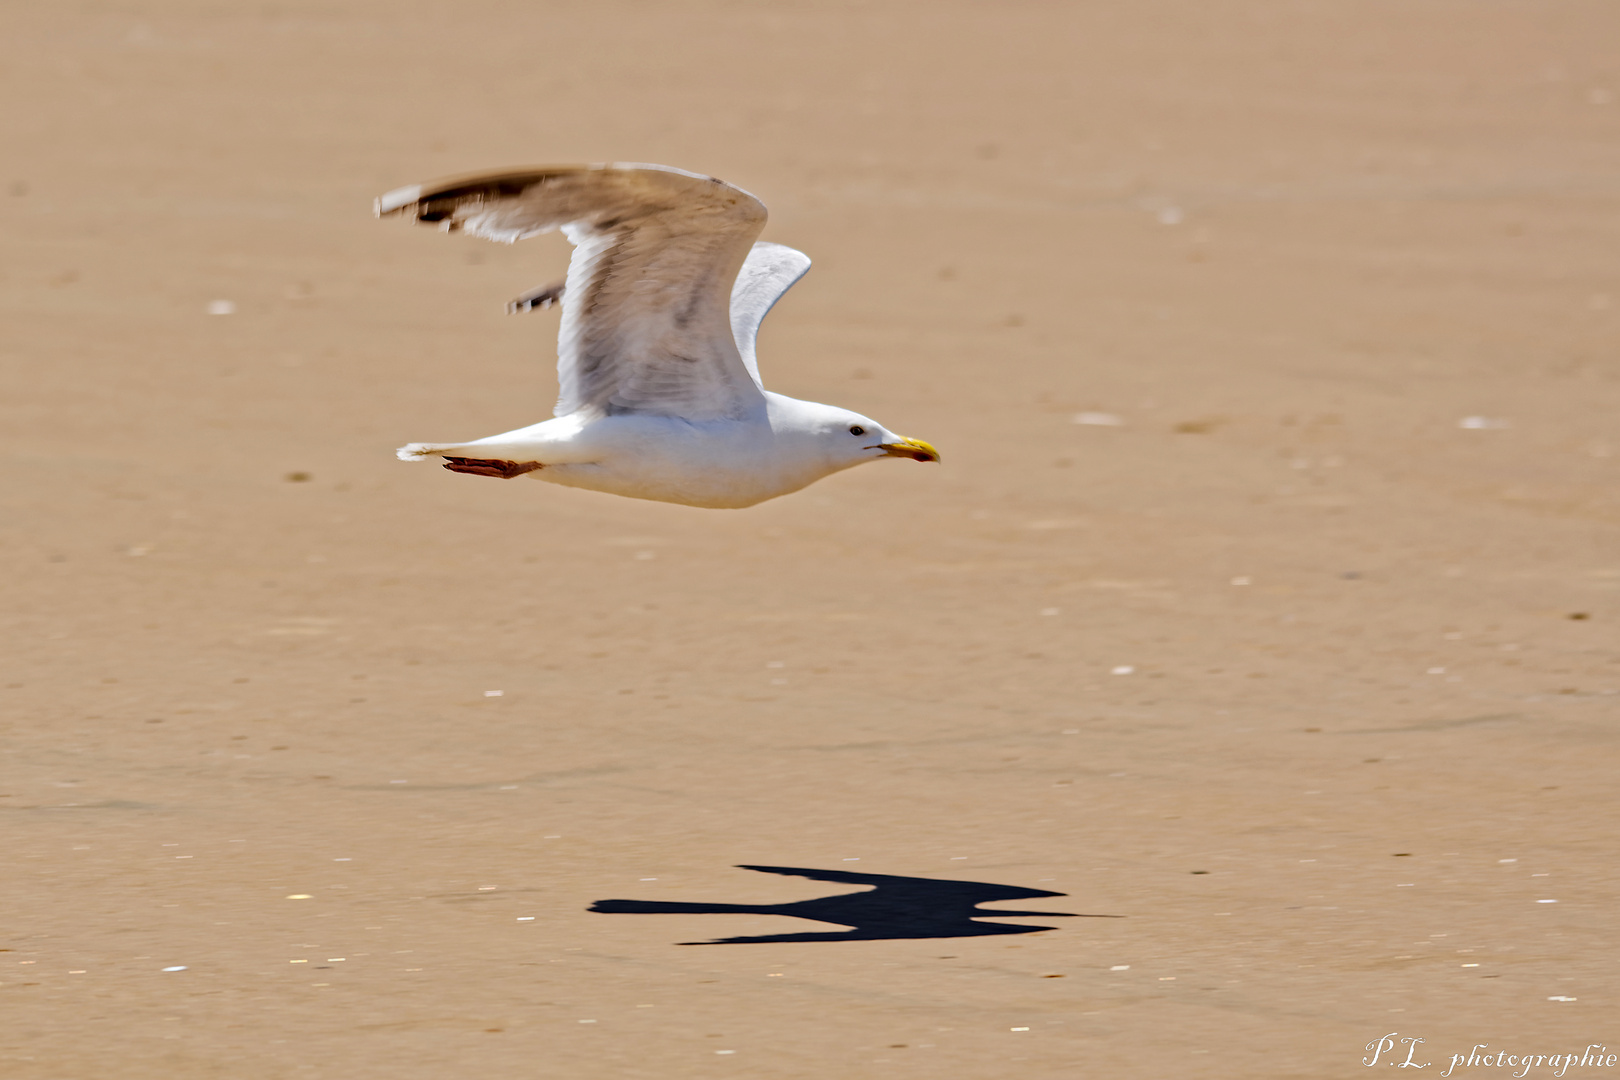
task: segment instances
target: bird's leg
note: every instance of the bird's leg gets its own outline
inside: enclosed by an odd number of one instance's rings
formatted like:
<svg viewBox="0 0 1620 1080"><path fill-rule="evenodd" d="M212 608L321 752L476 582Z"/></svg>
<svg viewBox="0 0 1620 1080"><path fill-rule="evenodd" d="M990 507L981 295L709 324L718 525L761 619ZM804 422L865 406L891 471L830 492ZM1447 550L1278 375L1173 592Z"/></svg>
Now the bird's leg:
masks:
<svg viewBox="0 0 1620 1080"><path fill-rule="evenodd" d="M559 282L529 291L515 298L506 305L509 315L531 310L537 307L545 309L561 301L565 287L565 282Z"/></svg>
<svg viewBox="0 0 1620 1080"><path fill-rule="evenodd" d="M538 462L518 462L496 459L480 459L453 457L447 457L443 467L454 472L501 478L513 478L529 472L541 469L544 465Z"/></svg>

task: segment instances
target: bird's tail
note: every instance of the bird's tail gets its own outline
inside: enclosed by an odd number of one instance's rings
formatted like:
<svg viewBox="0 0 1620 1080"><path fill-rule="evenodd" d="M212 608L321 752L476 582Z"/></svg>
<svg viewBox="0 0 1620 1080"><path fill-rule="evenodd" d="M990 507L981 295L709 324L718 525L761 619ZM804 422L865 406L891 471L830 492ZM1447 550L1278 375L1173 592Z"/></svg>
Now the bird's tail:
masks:
<svg viewBox="0 0 1620 1080"><path fill-rule="evenodd" d="M466 451L466 444L435 444L411 443L397 449L395 454L400 460L414 461L437 456L478 456L473 454L458 455L457 451Z"/></svg>
<svg viewBox="0 0 1620 1080"><path fill-rule="evenodd" d="M528 462L543 458L549 464L570 460L567 443L560 445L540 430L546 425L541 424L461 443L410 443L395 451L398 458L409 461L432 457L463 457L471 459L490 459Z"/></svg>

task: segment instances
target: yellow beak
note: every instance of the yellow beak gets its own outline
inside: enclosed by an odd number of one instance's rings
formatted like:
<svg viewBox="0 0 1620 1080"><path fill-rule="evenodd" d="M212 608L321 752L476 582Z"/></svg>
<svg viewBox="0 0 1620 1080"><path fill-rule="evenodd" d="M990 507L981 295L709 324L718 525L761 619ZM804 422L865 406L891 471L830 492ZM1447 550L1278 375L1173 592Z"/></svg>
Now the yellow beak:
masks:
<svg viewBox="0 0 1620 1080"><path fill-rule="evenodd" d="M931 444L921 440L901 437L900 442L879 444L878 448L883 450L887 455L908 458L921 462L940 462L940 455Z"/></svg>

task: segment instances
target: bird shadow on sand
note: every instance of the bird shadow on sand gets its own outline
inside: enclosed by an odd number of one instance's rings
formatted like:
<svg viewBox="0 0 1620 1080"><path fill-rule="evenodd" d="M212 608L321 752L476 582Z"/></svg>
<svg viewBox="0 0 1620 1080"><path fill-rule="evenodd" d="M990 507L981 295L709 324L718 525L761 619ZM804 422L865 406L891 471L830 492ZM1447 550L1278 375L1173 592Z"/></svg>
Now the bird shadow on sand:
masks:
<svg viewBox="0 0 1620 1080"><path fill-rule="evenodd" d="M850 928L844 931L787 933L678 943L684 945L945 938L1034 933L1057 928L977 921L989 917L1057 917L1122 918L1116 915L1078 915L1070 913L978 909L979 903L1061 896L1067 894L998 884L785 867L745 865L738 868L768 873L873 887L863 891L783 904L694 903L613 899L596 901L589 910L597 913L654 914L772 914L829 923Z"/></svg>

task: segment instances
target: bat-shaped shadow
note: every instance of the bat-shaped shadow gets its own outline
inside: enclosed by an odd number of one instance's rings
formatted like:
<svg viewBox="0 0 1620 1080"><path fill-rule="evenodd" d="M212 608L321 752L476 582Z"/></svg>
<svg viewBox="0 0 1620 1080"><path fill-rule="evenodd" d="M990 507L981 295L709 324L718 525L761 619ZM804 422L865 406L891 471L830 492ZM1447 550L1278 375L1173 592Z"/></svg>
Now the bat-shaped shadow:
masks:
<svg viewBox="0 0 1620 1080"><path fill-rule="evenodd" d="M692 903L611 899L594 902L589 911L604 913L735 913L783 915L850 927L847 931L790 933L679 943L685 945L741 943L839 941L958 937L1032 933L1056 928L977 921L987 917L1123 917L1032 911L979 910L978 905L986 902L1059 896L1063 893L988 883L770 866L740 866L750 870L834 882L872 886L870 890L783 904Z"/></svg>

